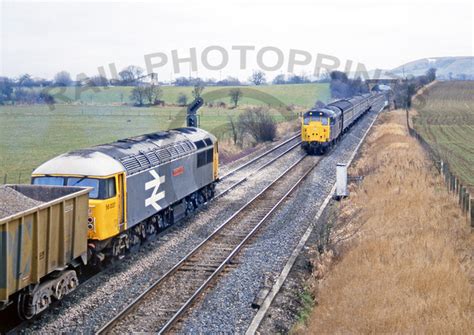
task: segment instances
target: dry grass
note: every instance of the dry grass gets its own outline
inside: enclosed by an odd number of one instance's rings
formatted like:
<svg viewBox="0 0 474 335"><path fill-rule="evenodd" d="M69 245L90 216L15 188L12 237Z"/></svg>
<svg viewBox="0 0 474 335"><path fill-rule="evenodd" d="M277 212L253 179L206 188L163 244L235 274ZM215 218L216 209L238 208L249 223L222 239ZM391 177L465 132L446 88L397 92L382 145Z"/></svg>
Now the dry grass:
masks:
<svg viewBox="0 0 474 335"><path fill-rule="evenodd" d="M307 325L297 327L296 333L444 333L468 334L473 332L473 296L472 249L474 240L471 231L454 198L446 192L446 188L416 141L408 136L405 125L405 114L401 112L392 112L383 115L363 146L362 154L352 169L351 174L362 174L366 176L360 187L352 186L351 197L341 202L341 214L331 238L336 245L337 262L325 276L321 268L328 268L325 256L316 268L315 281L317 306L314 310Z"/></svg>
<svg viewBox="0 0 474 335"><path fill-rule="evenodd" d="M229 138L222 138L219 143L219 155L221 163L224 164L231 162L239 158L257 150L263 149L268 146L272 142L260 143L255 144L251 141L245 141L243 147L237 145ZM283 139L288 137L298 131L300 127L300 122L298 118L294 120L281 122L277 123L277 140Z"/></svg>

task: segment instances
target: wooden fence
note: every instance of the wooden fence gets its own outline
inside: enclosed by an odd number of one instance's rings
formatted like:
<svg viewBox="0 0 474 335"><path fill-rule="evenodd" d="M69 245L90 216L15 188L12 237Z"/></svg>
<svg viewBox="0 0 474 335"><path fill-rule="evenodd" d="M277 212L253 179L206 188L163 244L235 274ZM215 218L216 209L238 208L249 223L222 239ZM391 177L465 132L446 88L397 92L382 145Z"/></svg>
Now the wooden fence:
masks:
<svg viewBox="0 0 474 335"><path fill-rule="evenodd" d="M451 170L448 162L443 160L438 154L418 132L408 124L409 135L417 139L434 163L436 167L444 179L448 190L451 193L457 198L463 214L467 216L467 219L472 228L474 225L474 197L471 196L469 188L462 183Z"/></svg>

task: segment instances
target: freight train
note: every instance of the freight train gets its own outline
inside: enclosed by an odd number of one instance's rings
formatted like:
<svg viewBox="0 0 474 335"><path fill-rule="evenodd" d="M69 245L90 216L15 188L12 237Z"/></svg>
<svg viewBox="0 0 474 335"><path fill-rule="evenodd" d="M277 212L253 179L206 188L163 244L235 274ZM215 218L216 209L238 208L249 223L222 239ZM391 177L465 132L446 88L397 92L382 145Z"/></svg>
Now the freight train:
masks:
<svg viewBox="0 0 474 335"><path fill-rule="evenodd" d="M323 154L340 140L343 134L365 113L375 106L383 106L385 99L384 95L376 92L355 96L349 99L343 99L332 102L321 108L314 108L303 114L301 129L302 148L310 154Z"/></svg>
<svg viewBox="0 0 474 335"><path fill-rule="evenodd" d="M8 218L0 219L0 269L6 270L0 276L0 310L16 299L18 303L18 314L25 319L29 319L46 308L49 303L72 290L77 282L77 277L71 271L87 263L98 264L107 259L121 259L127 252L135 250L145 241L154 239L157 233L180 219L189 215L214 196L215 185L218 180L218 142L213 135L199 128L187 127L130 138L107 144L63 154L46 162L33 171L31 188L71 189L90 188L88 208L78 207L75 200L58 208L54 215L48 210L42 217L38 208ZM57 216L61 222L85 220L68 224L51 224ZM46 231L35 227L46 224ZM40 194L34 194L38 200L45 199ZM59 243L58 238L67 241ZM87 227L84 232L81 227Z"/></svg>

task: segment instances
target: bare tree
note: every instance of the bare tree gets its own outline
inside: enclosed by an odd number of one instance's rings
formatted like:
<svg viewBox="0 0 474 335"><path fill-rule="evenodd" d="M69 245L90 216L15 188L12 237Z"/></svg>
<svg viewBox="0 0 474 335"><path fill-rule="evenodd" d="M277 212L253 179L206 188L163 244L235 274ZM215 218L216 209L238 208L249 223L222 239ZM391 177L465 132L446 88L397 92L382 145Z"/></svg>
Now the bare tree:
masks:
<svg viewBox="0 0 474 335"><path fill-rule="evenodd" d="M436 78L436 70L437 72L436 68L431 68L426 72L426 76L428 77L429 82L431 82L435 80Z"/></svg>
<svg viewBox="0 0 474 335"><path fill-rule="evenodd" d="M146 87L140 86L135 86L131 92L130 99L135 102L135 104L139 106L143 106L143 103L146 97Z"/></svg>
<svg viewBox="0 0 474 335"><path fill-rule="evenodd" d="M234 104L234 107L237 107L239 101L242 97L243 96L243 92L238 88L234 88L229 90L229 95L231 100Z"/></svg>
<svg viewBox="0 0 474 335"><path fill-rule="evenodd" d="M12 100L14 84L12 80L6 77L0 77L0 105L4 105L7 101L11 101Z"/></svg>
<svg viewBox="0 0 474 335"><path fill-rule="evenodd" d="M276 136L276 122L269 113L268 109L261 107L249 108L246 112L239 115L238 123L238 127L248 134L254 138L256 142L273 141Z"/></svg>
<svg viewBox="0 0 474 335"><path fill-rule="evenodd" d="M229 126L229 131L230 131L232 135L233 143L236 145L242 146L244 132L242 128L239 127L239 123L235 120L233 116L229 115L228 114Z"/></svg>
<svg viewBox="0 0 474 335"><path fill-rule="evenodd" d="M194 87L192 91L192 96L193 94L194 99L201 97L201 95L205 87L203 82L201 81L197 81L194 86Z"/></svg>
<svg viewBox="0 0 474 335"><path fill-rule="evenodd" d="M163 93L161 87L158 85L152 84L150 85L145 87L144 89L144 93L146 98L149 102L150 105L156 104L158 100L159 100Z"/></svg>
<svg viewBox="0 0 474 335"><path fill-rule="evenodd" d="M69 86L72 84L72 80L70 74L66 71L62 71L60 72L59 72L55 75L54 80L55 85L60 86Z"/></svg>
<svg viewBox="0 0 474 335"><path fill-rule="evenodd" d="M27 74L22 74L18 79L18 86L21 87L30 87L34 86L34 82L32 78L31 79L31 75Z"/></svg>
<svg viewBox="0 0 474 335"><path fill-rule="evenodd" d="M182 106L183 106L187 105L188 99L187 95L185 93L181 92L180 92L177 99L177 103Z"/></svg>
<svg viewBox="0 0 474 335"><path fill-rule="evenodd" d="M140 78L144 71L143 69L139 67L134 65L130 65L125 68L121 71L119 73L120 78L123 85L130 85L134 84L139 81L139 76Z"/></svg>
<svg viewBox="0 0 474 335"><path fill-rule="evenodd" d="M266 83L266 76L264 72L259 70L257 71L253 71L253 72L249 79L252 83L258 86Z"/></svg>
<svg viewBox="0 0 474 335"><path fill-rule="evenodd" d="M278 85L285 84L286 82L285 76L284 74L280 74L278 75L274 78L272 82L274 85Z"/></svg>
<svg viewBox="0 0 474 335"><path fill-rule="evenodd" d="M94 76L88 79L87 81L87 85L90 86L100 86L104 87L109 85L109 82L107 78L103 76L99 75L98 76Z"/></svg>

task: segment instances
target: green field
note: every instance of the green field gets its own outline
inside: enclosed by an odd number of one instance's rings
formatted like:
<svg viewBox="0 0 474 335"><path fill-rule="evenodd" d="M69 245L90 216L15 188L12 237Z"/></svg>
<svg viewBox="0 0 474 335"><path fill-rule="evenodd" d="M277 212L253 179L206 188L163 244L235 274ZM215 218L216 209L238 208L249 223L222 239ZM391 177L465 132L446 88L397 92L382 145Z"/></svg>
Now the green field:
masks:
<svg viewBox="0 0 474 335"><path fill-rule="evenodd" d="M3 183L5 174L9 183L28 182L32 170L43 162L61 153L90 146L109 142L128 137L184 125L185 108L175 106L155 107L134 107L122 105L115 99L122 93L131 91L126 87L116 87L94 94L90 91L82 94L81 99L90 99L88 103L77 101L67 104L57 104L52 111L45 105L13 106L0 106L0 183ZM295 104L306 108L312 105L316 99L325 100L329 98L329 85L309 84L303 85L266 86L258 89L270 95L256 95L257 99L246 98L237 109L203 107L199 111L201 127L221 137L226 136L225 131L227 129L228 115L237 115L245 110L246 105L271 104L278 100L286 104ZM191 88L179 87L164 87L164 100L172 99L182 91L190 92ZM228 103L228 98L224 99L219 98L220 94L208 95L222 88L206 88L208 101L212 98ZM277 121L283 121L284 117L277 107L272 113ZM73 88L68 88L68 94L74 94Z"/></svg>
<svg viewBox="0 0 474 335"><path fill-rule="evenodd" d="M316 98L325 102L329 101L330 95L328 84L323 84L316 83L312 84L280 85L256 86L250 86L240 87L244 92L244 96L240 104L246 105L258 105L267 104L264 94L258 99L258 93L264 93L279 100L286 105L296 105L307 108L313 106ZM102 104L104 105L130 103L130 94L132 87L119 87L96 88L97 92L90 88L76 88L74 87L64 88L65 92L61 93L72 103L89 104ZM192 87L162 86L163 94L162 99L168 104L175 104L180 93L184 93L188 96L188 100L192 100L191 96ZM228 96L228 90L234 87L206 87L203 93L205 98L211 96L214 101L221 101L230 104L230 100ZM61 88L55 88L50 91L52 94L60 92ZM257 95L257 99L249 97ZM246 91L253 93L245 94Z"/></svg>
<svg viewBox="0 0 474 335"><path fill-rule="evenodd" d="M416 130L424 137L440 156L449 163L454 173L468 186L474 187L474 82L438 82L431 87L413 103L417 106L418 116L414 118L414 125Z"/></svg>

